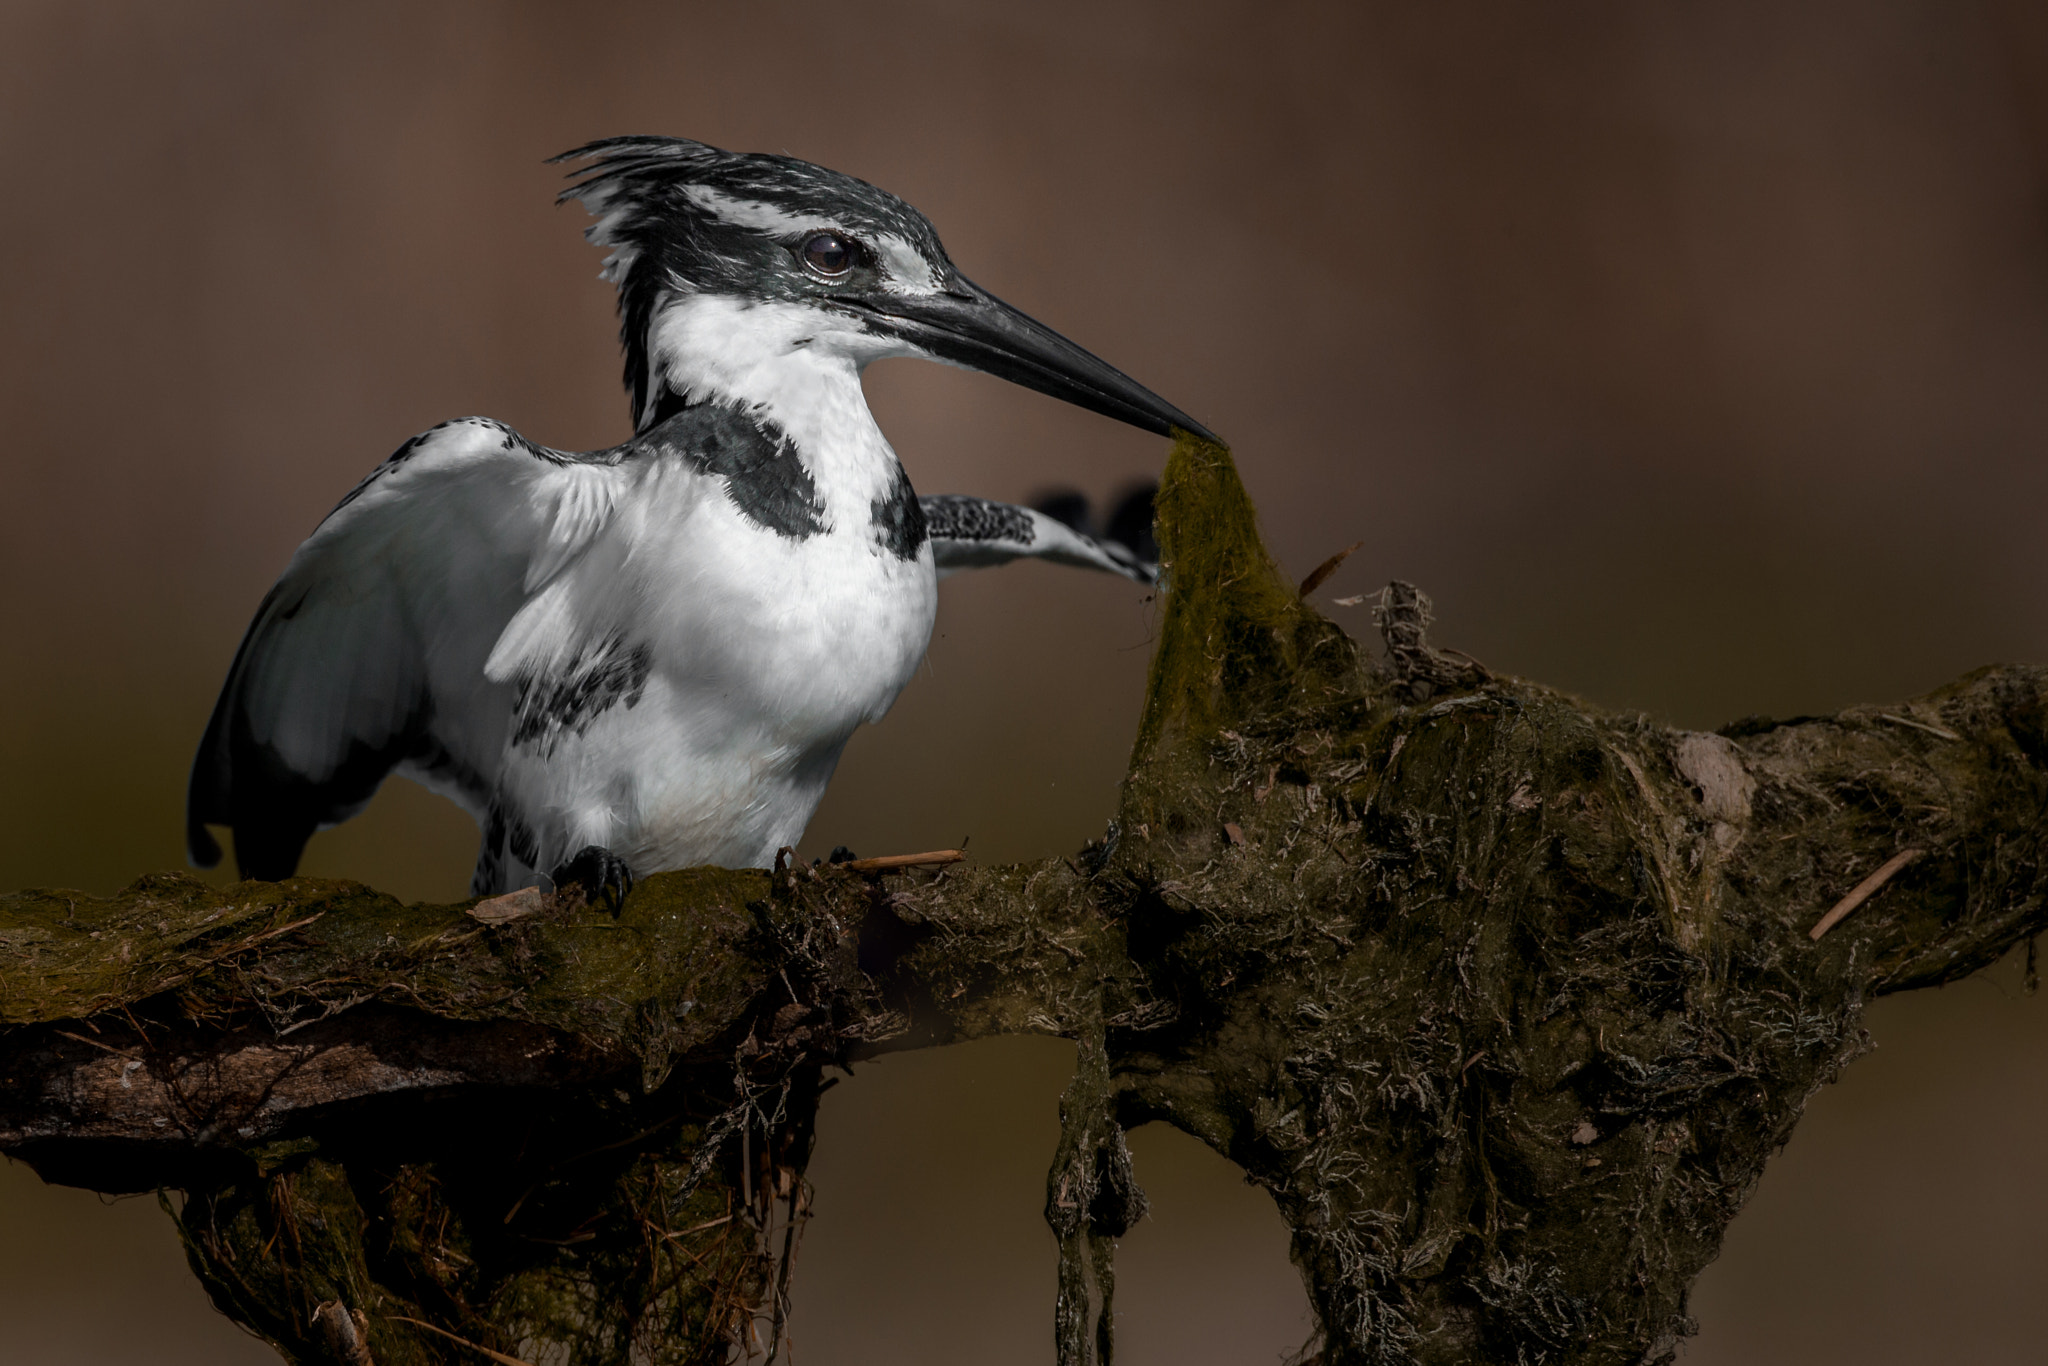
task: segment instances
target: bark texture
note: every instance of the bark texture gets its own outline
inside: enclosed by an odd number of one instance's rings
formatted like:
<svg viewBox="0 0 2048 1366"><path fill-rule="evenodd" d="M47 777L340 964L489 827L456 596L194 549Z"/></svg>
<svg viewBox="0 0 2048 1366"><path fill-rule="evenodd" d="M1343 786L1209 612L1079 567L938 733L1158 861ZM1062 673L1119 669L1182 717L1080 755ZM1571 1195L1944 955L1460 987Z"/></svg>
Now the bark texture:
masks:
<svg viewBox="0 0 2048 1366"><path fill-rule="evenodd" d="M873 1052L1017 1031L1059 1034L1080 1043L1046 1195L1063 1262L1054 1331L1063 1363L1108 1360L1113 1240L1144 1213L1122 1134L1151 1119L1174 1123L1242 1166L1279 1204L1333 1363L1667 1361L1686 1330L1686 1292L1812 1093L1861 1051L1864 1001L1972 973L2043 928L2048 672L1988 668L1917 701L1783 723L1753 717L1713 734L1674 731L1450 658L1423 639L1427 600L1394 591L1384 606L1389 664L1377 665L1278 576L1225 451L1184 439L1159 497L1160 536L1170 571L1148 697L1119 810L1102 840L1073 856L1017 866L860 874L836 869L702 870L646 878L619 916L553 901L490 925L460 906L407 906L357 885L300 880L214 889L180 875L147 878L112 899L41 890L0 897L0 1147L54 1179L110 1191L161 1188L215 1303L303 1363L715 1361L773 1351L786 1301L821 1069ZM1817 939L1815 925L1860 886L1865 897Z"/></svg>

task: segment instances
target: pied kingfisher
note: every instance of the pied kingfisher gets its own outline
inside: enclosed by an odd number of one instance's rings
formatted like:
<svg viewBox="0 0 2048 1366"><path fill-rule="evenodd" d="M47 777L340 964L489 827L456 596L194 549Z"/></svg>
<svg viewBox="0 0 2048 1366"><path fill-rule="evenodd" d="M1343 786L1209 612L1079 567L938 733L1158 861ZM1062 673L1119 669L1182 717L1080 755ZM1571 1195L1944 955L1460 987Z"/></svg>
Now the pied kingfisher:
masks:
<svg viewBox="0 0 2048 1366"><path fill-rule="evenodd" d="M683 139L622 136L563 155L585 161L560 199L579 199L595 219L585 236L610 250L601 275L616 284L635 434L621 446L582 454L544 448L488 418L448 421L407 442L349 492L297 551L247 629L199 748L187 798L188 853L203 868L221 857L208 824L232 826L241 874L269 880L291 875L312 832L356 815L394 769L459 803L483 830L472 893L500 893L548 878L621 897L633 874L703 864L762 867L801 836L855 727L883 717L928 649L940 574L1029 555L1151 579L1143 554L1037 510L960 496L918 497L864 401L860 372L875 359L914 355L984 371L1154 432L1208 434L1196 422L1104 362L972 284L955 269L923 214L863 181L785 156L731 153Z"/></svg>

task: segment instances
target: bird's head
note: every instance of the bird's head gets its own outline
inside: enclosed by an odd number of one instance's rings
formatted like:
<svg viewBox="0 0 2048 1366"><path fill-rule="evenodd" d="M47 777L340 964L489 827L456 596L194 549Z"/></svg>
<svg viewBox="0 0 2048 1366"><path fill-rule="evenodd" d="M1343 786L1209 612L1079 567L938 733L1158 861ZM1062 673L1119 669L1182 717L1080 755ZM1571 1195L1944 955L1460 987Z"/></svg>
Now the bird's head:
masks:
<svg viewBox="0 0 2048 1366"><path fill-rule="evenodd" d="M578 198L596 219L585 236L612 249L602 275L618 286L626 383L633 396L635 429L647 430L721 370L736 374L801 347L860 366L887 356L920 356L986 372L1163 435L1181 429L1209 439L1200 424L1098 358L968 281L952 264L928 220L904 201L861 180L785 156L731 153L683 139L634 135L595 142L556 159L584 161L562 199Z"/></svg>

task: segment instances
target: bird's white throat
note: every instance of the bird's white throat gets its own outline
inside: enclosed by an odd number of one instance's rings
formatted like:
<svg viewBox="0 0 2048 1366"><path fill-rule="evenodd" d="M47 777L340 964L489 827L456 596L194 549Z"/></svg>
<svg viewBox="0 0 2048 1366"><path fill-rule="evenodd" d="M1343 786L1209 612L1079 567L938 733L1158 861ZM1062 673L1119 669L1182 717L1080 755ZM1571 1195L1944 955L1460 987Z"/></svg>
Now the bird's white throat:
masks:
<svg viewBox="0 0 2048 1366"><path fill-rule="evenodd" d="M871 334L850 317L823 309L782 301L749 301L724 294L681 294L662 309L649 329L650 395L658 395L662 385L686 402L719 400L757 408L773 418L806 450L820 450L842 436L836 425L853 405L867 415L860 374L874 359L915 354L905 343Z"/></svg>

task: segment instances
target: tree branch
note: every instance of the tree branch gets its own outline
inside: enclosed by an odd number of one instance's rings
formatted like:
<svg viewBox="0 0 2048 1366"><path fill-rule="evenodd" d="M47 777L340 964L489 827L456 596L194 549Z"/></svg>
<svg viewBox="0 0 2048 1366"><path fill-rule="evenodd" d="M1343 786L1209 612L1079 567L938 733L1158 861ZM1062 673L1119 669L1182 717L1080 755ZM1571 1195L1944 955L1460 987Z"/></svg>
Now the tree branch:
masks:
<svg viewBox="0 0 2048 1366"><path fill-rule="evenodd" d="M216 1302L301 1362L334 1361L343 1337L380 1364L471 1359L572 1342L583 1361L721 1361L732 1340L768 1353L780 1332L821 1068L876 1052L1001 1033L1058 1033L1082 1044L1047 1195L1064 1262L1056 1330L1064 1363L1107 1357L1112 1240L1142 1213L1122 1129L1161 1118L1203 1139L1271 1192L1292 1233L1331 1362L1664 1361L1688 1328L1684 1294L1811 1094L1864 1048L1857 1021L1869 995L1955 980L2043 928L2043 833L2048 804L2048 673L1984 669L1916 702L1780 724L1754 717L1713 734L1673 731L1449 658L1423 640L1427 600L1401 592L1384 603L1392 671L1377 667L1277 574L1225 451L1183 440L1158 500L1169 591L1130 773L1108 834L1076 856L1007 867L699 870L644 879L619 917L557 903L486 926L457 906L407 906L356 885L305 880L214 889L179 875L146 878L112 899L36 891L0 898L0 1146L55 1179L107 1190L181 1188L186 1246Z"/></svg>

